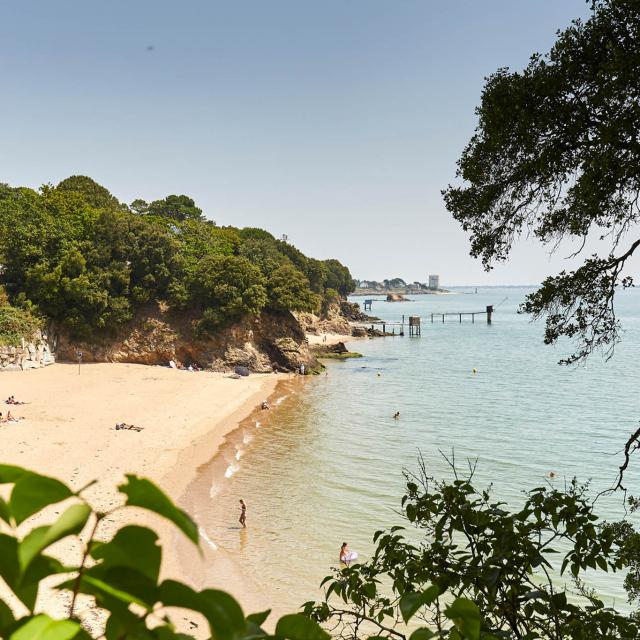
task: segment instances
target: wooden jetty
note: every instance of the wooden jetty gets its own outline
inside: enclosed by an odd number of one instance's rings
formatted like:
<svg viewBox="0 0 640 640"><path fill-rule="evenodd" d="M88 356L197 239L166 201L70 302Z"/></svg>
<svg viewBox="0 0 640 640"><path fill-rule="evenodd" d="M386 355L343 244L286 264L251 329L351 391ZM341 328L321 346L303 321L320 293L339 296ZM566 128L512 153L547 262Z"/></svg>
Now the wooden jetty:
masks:
<svg viewBox="0 0 640 640"><path fill-rule="evenodd" d="M487 324L491 324L492 318L493 309L493 305L487 305L485 311L465 312L453 312L435 313L431 313L431 322L433 323L435 318L442 318L442 321L444 324L446 316L459 316L459 322L462 323L463 316L471 316L472 323L475 323L475 315L486 315L486 320Z"/></svg>
<svg viewBox="0 0 640 640"><path fill-rule="evenodd" d="M365 299L364 304L364 311L371 310L373 301L372 299Z"/></svg>

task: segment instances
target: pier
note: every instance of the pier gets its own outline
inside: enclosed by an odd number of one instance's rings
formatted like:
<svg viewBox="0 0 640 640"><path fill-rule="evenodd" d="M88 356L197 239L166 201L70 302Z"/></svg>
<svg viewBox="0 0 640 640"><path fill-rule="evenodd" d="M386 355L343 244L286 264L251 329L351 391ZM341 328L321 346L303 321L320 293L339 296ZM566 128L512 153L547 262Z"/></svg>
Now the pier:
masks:
<svg viewBox="0 0 640 640"><path fill-rule="evenodd" d="M442 321L444 324L446 316L459 316L459 322L462 323L463 316L471 316L472 323L475 323L475 315L486 315L486 320L487 324L491 324L492 321L493 305L488 305L484 311L464 312L453 312L431 313L431 322L433 323L435 318L442 318Z"/></svg>

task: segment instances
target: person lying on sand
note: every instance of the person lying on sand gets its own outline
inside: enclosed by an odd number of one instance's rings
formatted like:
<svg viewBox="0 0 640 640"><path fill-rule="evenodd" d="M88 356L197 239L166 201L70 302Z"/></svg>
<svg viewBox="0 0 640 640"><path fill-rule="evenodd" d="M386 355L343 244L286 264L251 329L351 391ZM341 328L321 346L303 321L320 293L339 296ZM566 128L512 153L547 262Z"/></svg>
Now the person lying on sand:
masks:
<svg viewBox="0 0 640 640"><path fill-rule="evenodd" d="M116 430L132 430L137 431L139 432L143 430L143 427L137 426L132 424L122 423L118 423L114 426Z"/></svg>
<svg viewBox="0 0 640 640"><path fill-rule="evenodd" d="M12 415L10 411L7 411L7 416L5 420L6 423L16 423L24 418L20 417L16 417Z"/></svg>
<svg viewBox="0 0 640 640"><path fill-rule="evenodd" d="M6 404L13 405L23 405L27 403L22 401L17 401L13 395L12 394L5 402Z"/></svg>

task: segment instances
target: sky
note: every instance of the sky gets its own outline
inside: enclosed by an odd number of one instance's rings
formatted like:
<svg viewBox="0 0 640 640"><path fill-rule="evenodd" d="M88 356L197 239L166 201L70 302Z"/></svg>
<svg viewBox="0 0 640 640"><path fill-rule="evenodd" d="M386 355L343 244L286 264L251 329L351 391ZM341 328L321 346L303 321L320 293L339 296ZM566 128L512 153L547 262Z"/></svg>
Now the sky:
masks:
<svg viewBox="0 0 640 640"><path fill-rule="evenodd" d="M473 131L484 78L500 67L523 68L533 51L546 52L554 41L556 31L589 11L585 0L238 0L223 2L208 0L57 0L0 0L0 68L2 72L0 182L37 187L78 173L91 176L123 201L158 199L172 193L187 193L218 225L259 226L279 236L283 234L309 256L340 259L357 278L426 280L429 273L439 273L442 285L533 284L564 267L562 252L554 256L531 240L518 243L509 262L488 273L469 254L468 238L444 207L440 191L455 179L456 161Z"/></svg>

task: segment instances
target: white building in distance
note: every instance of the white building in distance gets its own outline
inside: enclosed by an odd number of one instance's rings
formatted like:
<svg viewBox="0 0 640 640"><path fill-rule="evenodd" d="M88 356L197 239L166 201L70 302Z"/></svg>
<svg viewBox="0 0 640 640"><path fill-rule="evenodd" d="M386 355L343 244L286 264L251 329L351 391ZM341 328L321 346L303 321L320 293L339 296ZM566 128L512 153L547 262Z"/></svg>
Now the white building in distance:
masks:
<svg viewBox="0 0 640 640"><path fill-rule="evenodd" d="M433 274L435 275L429 275L428 279L428 283L429 289L439 289L439 275Z"/></svg>

